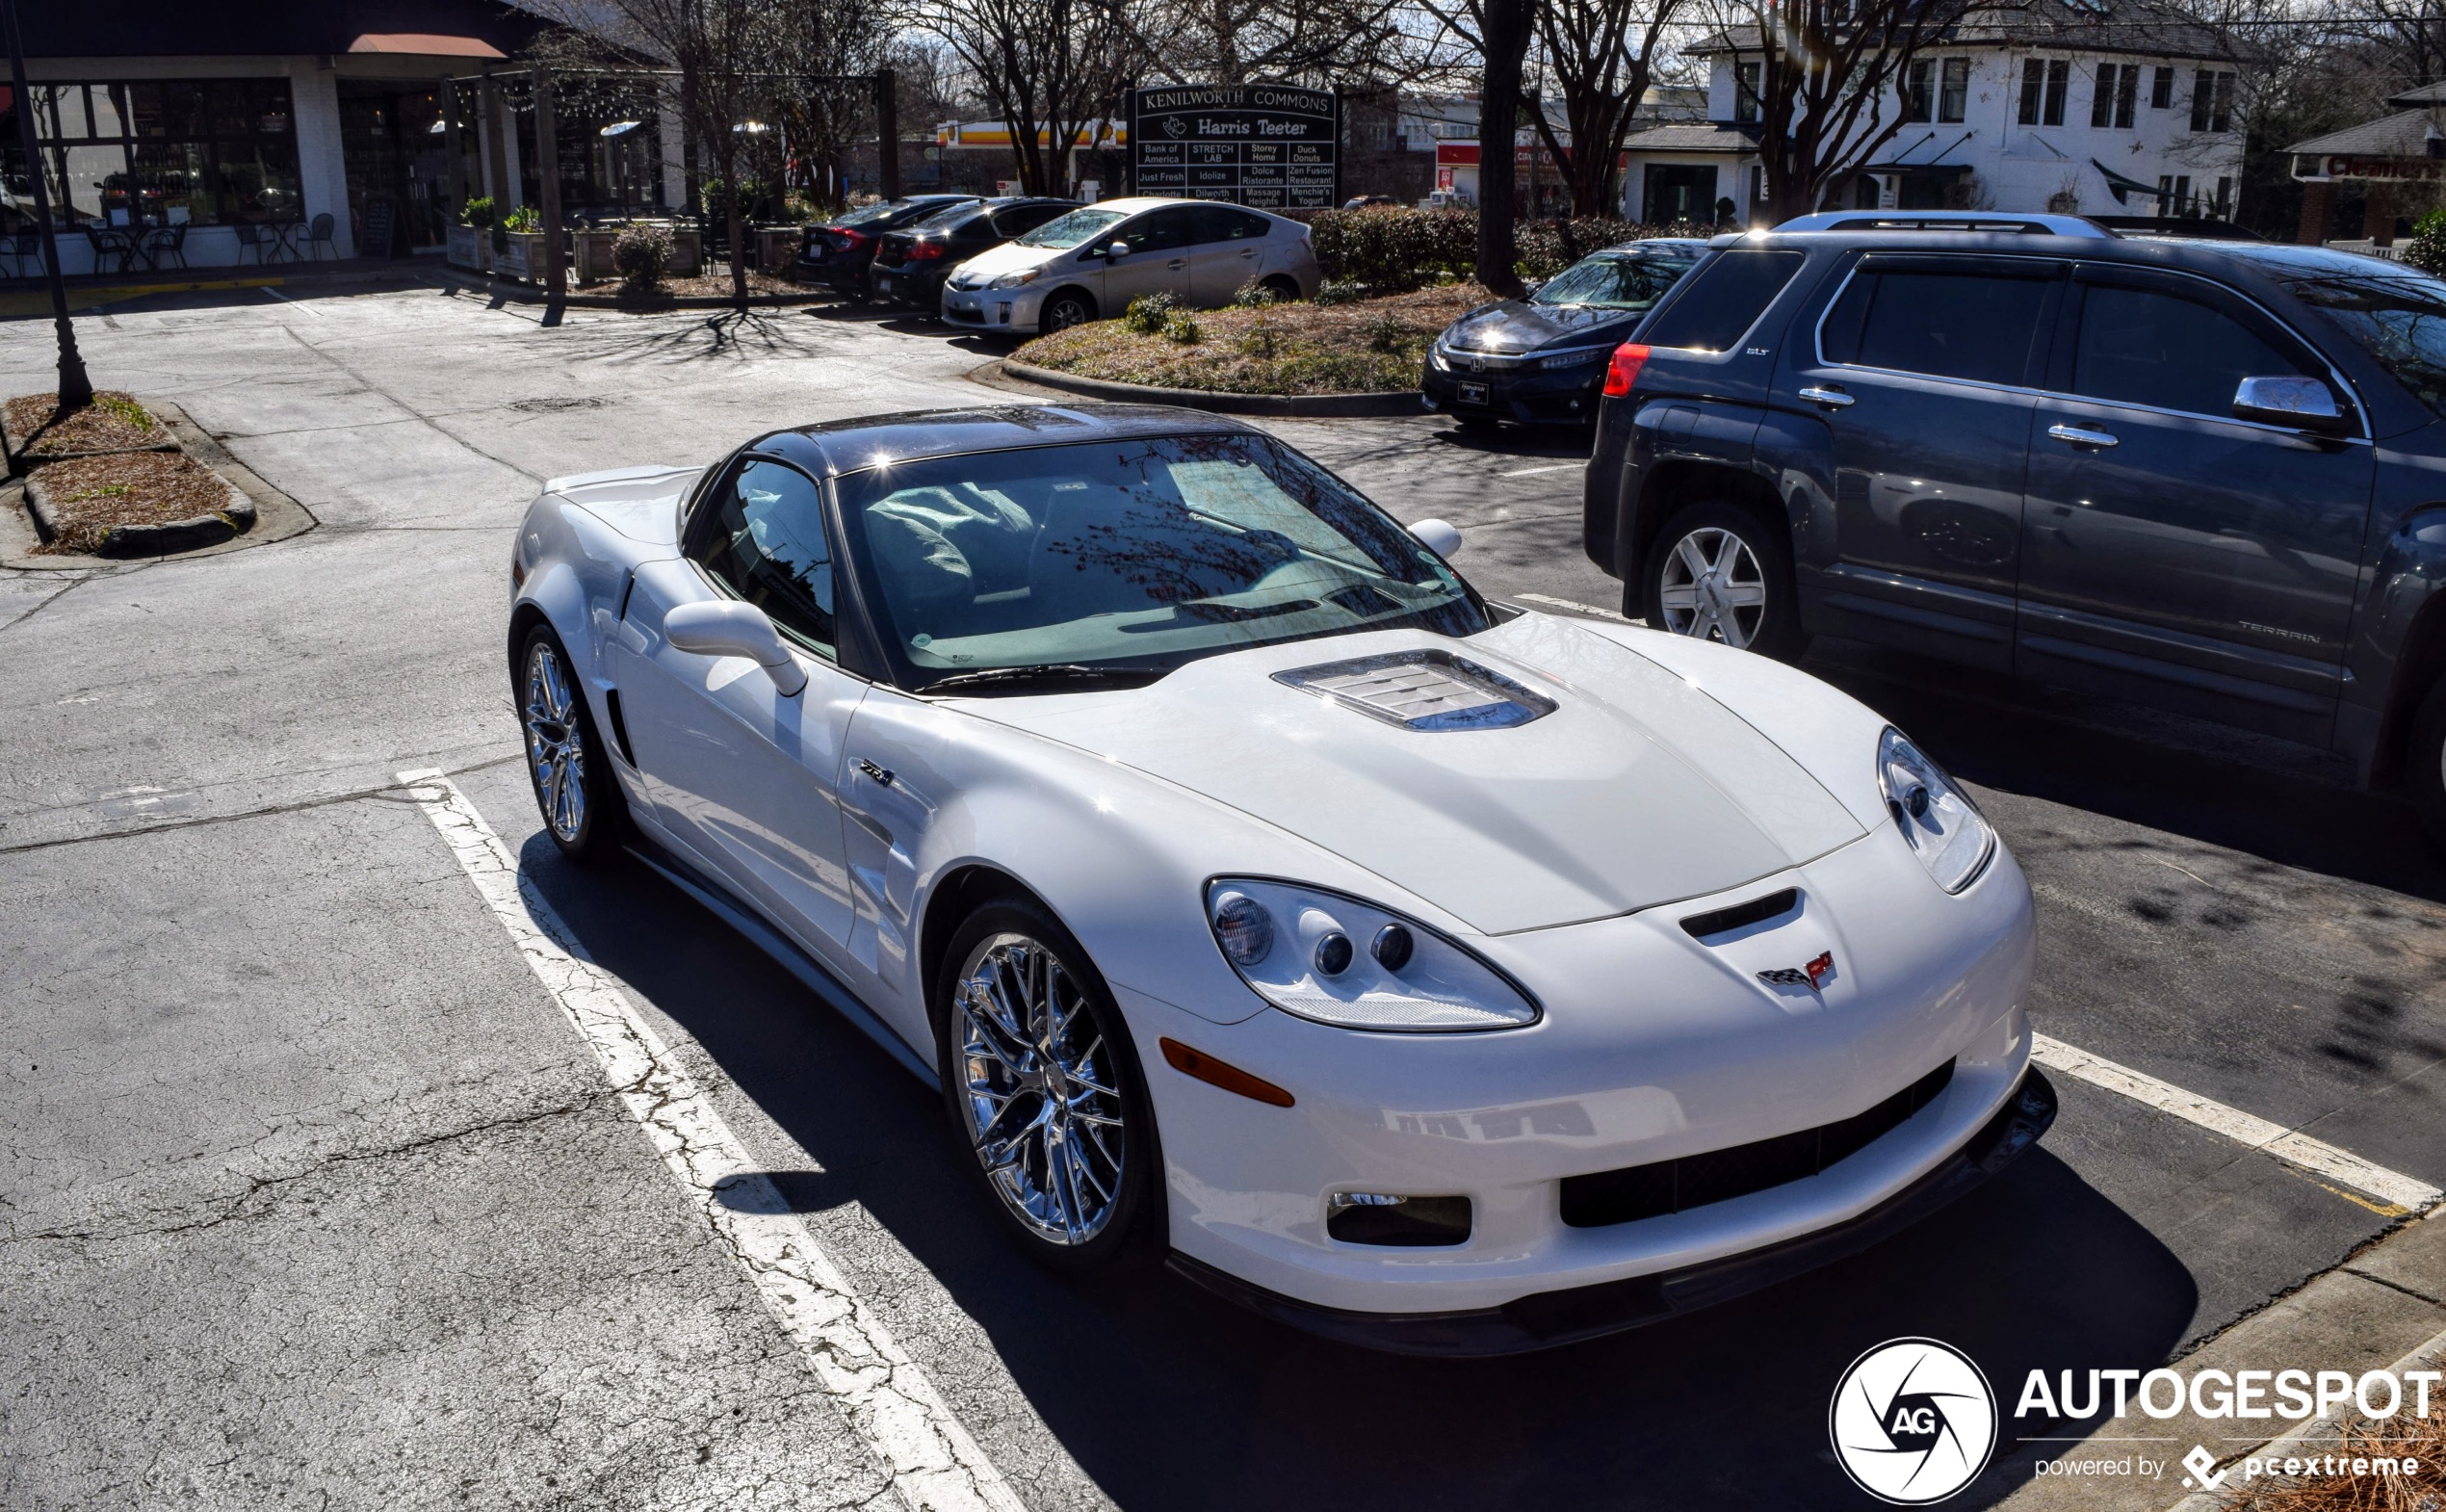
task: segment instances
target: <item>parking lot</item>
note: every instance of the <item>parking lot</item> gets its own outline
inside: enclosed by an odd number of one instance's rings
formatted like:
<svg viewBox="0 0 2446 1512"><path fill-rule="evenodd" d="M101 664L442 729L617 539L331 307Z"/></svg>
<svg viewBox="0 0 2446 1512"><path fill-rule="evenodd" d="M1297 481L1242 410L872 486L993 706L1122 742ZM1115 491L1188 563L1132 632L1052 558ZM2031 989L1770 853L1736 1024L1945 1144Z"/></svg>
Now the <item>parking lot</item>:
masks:
<svg viewBox="0 0 2446 1512"><path fill-rule="evenodd" d="M1938 1218L1829 1269L1703 1315L1548 1354L1481 1362L1411 1361L1336 1346L1254 1318L1165 1276L1082 1287L1020 1264L975 1199L933 1095L720 919L642 865L573 872L542 836L518 750L501 643L513 524L544 477L632 463L710 461L760 429L895 409L1024 401L971 378L1002 349L839 306L737 315L542 312L410 282L326 298L186 295L79 318L96 383L172 401L322 522L302 537L227 555L84 573L1 571L0 1019L6 1037L0 1505L850 1506L884 1490L893 1436L854 1411L766 1299L727 1230L707 1226L402 771L443 771L689 1078L784 1206L982 1454L982 1479L1033 1508L1862 1505L1827 1450L1827 1395L1847 1361L1882 1339L1931 1335L1974 1354L2001 1390L2032 1368L2153 1367L2331 1267L2402 1218L2384 1200L2071 1076L2056 1076L2063 1114L2039 1151ZM2320 754L2126 705L2068 697L1830 639L1806 664L1907 729L1973 790L2031 877L2041 926L2032 1019L2051 1038L2432 1186L2446 1185L2446 864L2398 804L2351 791ZM1620 591L1580 556L1578 436L1460 433L1429 416L1270 424L1406 519L1444 516L1466 533L1457 564L1488 592L1556 613L1609 613ZM7 394L51 386L42 326L13 322L0 360ZM1969 1503L2008 1496L2043 1447L2007 1442Z"/></svg>

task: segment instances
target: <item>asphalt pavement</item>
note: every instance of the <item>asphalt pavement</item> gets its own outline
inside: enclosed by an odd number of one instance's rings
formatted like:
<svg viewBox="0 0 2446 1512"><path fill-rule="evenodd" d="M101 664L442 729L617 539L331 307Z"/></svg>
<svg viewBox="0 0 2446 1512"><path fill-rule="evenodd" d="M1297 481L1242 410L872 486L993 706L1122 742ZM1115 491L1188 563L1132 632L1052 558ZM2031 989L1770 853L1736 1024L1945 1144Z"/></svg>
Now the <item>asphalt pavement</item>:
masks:
<svg viewBox="0 0 2446 1512"><path fill-rule="evenodd" d="M867 1502L887 1470L684 1191L396 774L440 768L515 853L527 881L666 1043L797 1220L1028 1507L1819 1507L1860 1504L1827 1449L1826 1400L1846 1362L1882 1339L1933 1335L1971 1352L1999 1383L2037 1368L2150 1367L2301 1287L2400 1221L2385 1204L2108 1091L2059 1076L2063 1115L2040 1150L1938 1218L1836 1266L1705 1314L1568 1350L1494 1362L1412 1362L1334 1346L1259 1320L1161 1276L1080 1286L1021 1264L976 1207L934 1098L789 974L643 866L572 871L543 839L516 755L501 630L513 525L543 477L621 464L709 461L762 428L893 409L1012 401L969 378L997 348L851 311L561 316L423 286L325 298L180 296L78 318L97 382L172 401L322 522L305 536L220 557L73 573L0 572L0 1505L808 1507ZM2032 877L2042 930L2033 1019L2053 1037L2433 1185L2446 1184L2446 868L2396 804L2347 791L2325 757L2132 707L2031 690L1859 646L1821 641L1808 665L1891 717L1971 786ZM1620 591L1578 554L1578 437L1462 434L1428 417L1273 424L1403 517L1452 519L1480 587L1559 613L1618 610ZM46 326L0 324L0 393L50 387ZM2029 1447L2014 1447L1966 1501L1994 1501L2028 1476Z"/></svg>

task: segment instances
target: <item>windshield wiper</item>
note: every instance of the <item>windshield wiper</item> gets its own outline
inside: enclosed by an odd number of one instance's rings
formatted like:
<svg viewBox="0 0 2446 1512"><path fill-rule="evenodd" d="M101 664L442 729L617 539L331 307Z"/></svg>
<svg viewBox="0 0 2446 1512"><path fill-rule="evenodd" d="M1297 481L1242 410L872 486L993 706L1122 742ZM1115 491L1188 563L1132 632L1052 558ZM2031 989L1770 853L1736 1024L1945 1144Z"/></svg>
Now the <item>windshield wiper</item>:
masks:
<svg viewBox="0 0 2446 1512"><path fill-rule="evenodd" d="M1160 679L1170 669L1129 666L1102 666L1079 664L1037 664L987 668L954 673L924 685L919 691L932 693L958 688L1040 684L1101 684L1108 686L1142 687Z"/></svg>

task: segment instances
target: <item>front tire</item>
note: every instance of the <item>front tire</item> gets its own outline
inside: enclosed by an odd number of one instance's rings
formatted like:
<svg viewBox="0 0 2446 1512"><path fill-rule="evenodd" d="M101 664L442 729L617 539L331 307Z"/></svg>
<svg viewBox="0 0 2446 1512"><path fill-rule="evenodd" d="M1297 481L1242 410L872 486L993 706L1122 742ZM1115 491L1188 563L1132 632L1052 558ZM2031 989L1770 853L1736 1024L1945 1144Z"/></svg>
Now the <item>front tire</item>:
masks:
<svg viewBox="0 0 2446 1512"><path fill-rule="evenodd" d="M1097 313L1095 303L1084 292L1074 289L1063 289L1049 297L1041 310L1038 325L1041 333L1051 334L1095 321Z"/></svg>
<svg viewBox="0 0 2446 1512"><path fill-rule="evenodd" d="M1160 1230L1152 1115L1129 1030L1101 978L1068 930L1034 899L1015 894L994 899L972 913L952 935L931 995L947 1111L973 1159L972 1168L1009 1235L1032 1259L1057 1271L1080 1274L1106 1271L1143 1258Z"/></svg>
<svg viewBox="0 0 2446 1512"><path fill-rule="evenodd" d="M1707 501L1686 507L1669 518L1649 552L1643 574L1646 620L1653 627L1788 661L1797 660L1808 639L1801 630L1788 538L1762 514L1728 502Z"/></svg>
<svg viewBox="0 0 2446 1512"><path fill-rule="evenodd" d="M2441 677L2426 696L2414 720L2407 769L2408 792L2433 843L2446 848L2446 677Z"/></svg>
<svg viewBox="0 0 2446 1512"><path fill-rule="evenodd" d="M548 833L564 857L588 865L606 859L619 848L616 809L620 801L581 686L564 646L549 626L538 625L528 636L521 654L520 705L529 776Z"/></svg>

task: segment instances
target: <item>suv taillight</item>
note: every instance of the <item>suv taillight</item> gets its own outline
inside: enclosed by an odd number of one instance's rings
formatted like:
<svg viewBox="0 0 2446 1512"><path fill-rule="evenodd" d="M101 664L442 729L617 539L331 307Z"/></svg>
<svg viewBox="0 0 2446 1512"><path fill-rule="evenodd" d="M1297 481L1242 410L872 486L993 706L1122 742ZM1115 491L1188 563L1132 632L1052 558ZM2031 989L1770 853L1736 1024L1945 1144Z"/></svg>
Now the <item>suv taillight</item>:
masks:
<svg viewBox="0 0 2446 1512"><path fill-rule="evenodd" d="M1616 349L1612 356L1602 389L1604 396L1617 397L1628 395L1652 351L1648 346L1626 342Z"/></svg>

